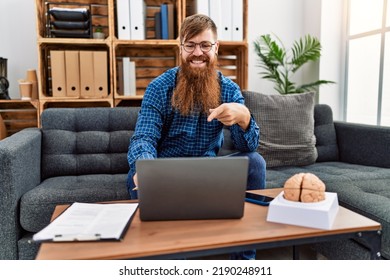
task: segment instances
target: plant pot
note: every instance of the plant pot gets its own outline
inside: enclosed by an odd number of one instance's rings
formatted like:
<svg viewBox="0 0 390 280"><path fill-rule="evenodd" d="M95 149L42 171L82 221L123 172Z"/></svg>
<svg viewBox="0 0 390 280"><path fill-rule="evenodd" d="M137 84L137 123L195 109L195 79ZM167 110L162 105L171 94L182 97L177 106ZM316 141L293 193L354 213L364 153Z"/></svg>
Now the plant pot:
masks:
<svg viewBox="0 0 390 280"><path fill-rule="evenodd" d="M93 38L96 39L105 39L105 34L101 32L94 32L93 34Z"/></svg>

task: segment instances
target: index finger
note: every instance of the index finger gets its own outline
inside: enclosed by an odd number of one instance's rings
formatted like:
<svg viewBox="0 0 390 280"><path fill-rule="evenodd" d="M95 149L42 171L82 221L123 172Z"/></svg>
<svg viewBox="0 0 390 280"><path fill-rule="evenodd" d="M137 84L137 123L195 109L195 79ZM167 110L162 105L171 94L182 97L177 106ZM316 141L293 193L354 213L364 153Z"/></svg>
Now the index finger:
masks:
<svg viewBox="0 0 390 280"><path fill-rule="evenodd" d="M210 109L211 114L209 115L207 119L209 122L218 117L218 115L220 115L223 111L223 110L220 106L214 109Z"/></svg>

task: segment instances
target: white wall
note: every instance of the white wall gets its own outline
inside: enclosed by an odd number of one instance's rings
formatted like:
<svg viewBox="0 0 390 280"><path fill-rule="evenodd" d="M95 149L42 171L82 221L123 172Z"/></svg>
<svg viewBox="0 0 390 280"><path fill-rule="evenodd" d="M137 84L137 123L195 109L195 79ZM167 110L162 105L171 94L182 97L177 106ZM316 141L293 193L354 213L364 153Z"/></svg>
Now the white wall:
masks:
<svg viewBox="0 0 390 280"><path fill-rule="evenodd" d="M269 81L262 79L258 73L262 70L258 66L257 68L258 60L256 55L254 52L253 42L261 35L266 34L273 34L279 37L285 45L286 49L290 47L293 41L302 36L304 19L303 18L303 6L304 0L248 0L248 70L248 90L257 91L265 93L275 93L273 86Z"/></svg>
<svg viewBox="0 0 390 280"><path fill-rule="evenodd" d="M345 47L346 25L344 13L346 12L346 1L334 0L322 0L321 37L321 43L323 48L319 73L320 79L331 80L337 83L334 85L327 85L320 88L320 97L319 102L321 103L331 105L335 120L343 120L345 119L343 107L344 107L344 90L345 86L344 82L345 72Z"/></svg>
<svg viewBox="0 0 390 280"><path fill-rule="evenodd" d="M277 35L284 43L286 48L290 48L293 41L308 33L319 37L323 47L320 65L314 65L299 76L296 77L297 81L310 79L313 75L323 79L337 81L336 85L324 86L320 88L320 95L319 102L329 104L333 109L335 119L340 119L343 96L343 58L341 54L342 46L343 25L342 18L344 0L248 0L248 89L266 93L274 93L273 85L268 81L261 78L259 74L260 69L257 65L257 57L254 52L253 41L261 35L269 33ZM8 77L10 84L9 92L12 98L19 98L19 93L17 80L25 77L26 70L32 68L38 70L36 37L35 0L0 0L0 15L0 56L8 59Z"/></svg>
<svg viewBox="0 0 390 280"><path fill-rule="evenodd" d="M26 76L26 71L29 69L38 69L38 57L36 38L37 38L36 29L35 0L0 0L0 57L7 58L7 70L8 74L7 77L10 83L9 94L12 98L20 98L17 79L24 79Z"/></svg>
<svg viewBox="0 0 390 280"><path fill-rule="evenodd" d="M248 41L249 51L248 60L248 89L265 93L276 93L271 83L261 78L259 74L260 68L256 66L257 62L257 57L254 51L253 42L258 36L269 33L277 35L282 41L287 49L291 48L292 42L305 35L310 34L319 38L322 45L322 55L319 63L313 64L305 67L300 76L294 77L296 82L306 82L315 79L333 80L337 83L334 85L325 85L320 88L319 99L319 103L329 104L332 108L335 119L342 119L343 92L344 88L343 81L344 74L343 39L344 34L343 11L345 0L248 0Z"/></svg>

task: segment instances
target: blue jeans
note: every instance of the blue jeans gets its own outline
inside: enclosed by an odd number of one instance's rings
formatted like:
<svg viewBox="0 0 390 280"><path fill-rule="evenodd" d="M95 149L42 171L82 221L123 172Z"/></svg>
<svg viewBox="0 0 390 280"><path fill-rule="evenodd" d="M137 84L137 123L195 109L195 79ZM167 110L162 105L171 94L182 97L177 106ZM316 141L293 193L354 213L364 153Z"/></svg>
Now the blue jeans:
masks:
<svg viewBox="0 0 390 280"><path fill-rule="evenodd" d="M256 152L244 153L246 152L239 152L241 153L236 153L230 156L247 156L249 159L249 163L247 185L247 190L263 189L265 188L266 180L266 163L262 156ZM230 256L230 260L249 260L256 259L256 250L250 250L232 253Z"/></svg>
<svg viewBox="0 0 390 280"><path fill-rule="evenodd" d="M266 176L266 164L264 159L259 153L255 152L238 152L228 156L244 156L248 157L249 161L247 184L247 190L263 189L265 188ZM231 254L230 258L233 260L248 260L256 258L256 250L246 250L248 251L236 252ZM128 178L127 185L128 189L131 199L138 199L137 192L133 190L135 186L133 181L132 174L129 173Z"/></svg>

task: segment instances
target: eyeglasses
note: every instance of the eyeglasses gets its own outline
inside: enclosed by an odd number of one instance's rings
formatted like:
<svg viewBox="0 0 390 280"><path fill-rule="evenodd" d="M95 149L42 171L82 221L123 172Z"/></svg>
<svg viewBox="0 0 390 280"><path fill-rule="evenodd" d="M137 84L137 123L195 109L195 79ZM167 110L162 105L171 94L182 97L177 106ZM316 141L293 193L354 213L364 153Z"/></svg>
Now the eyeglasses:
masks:
<svg viewBox="0 0 390 280"><path fill-rule="evenodd" d="M196 43L192 42L188 42L181 44L186 52L191 53L195 51L197 45L199 45L200 48L202 52L206 53L209 52L216 43L212 43L207 41L202 41L204 42Z"/></svg>

